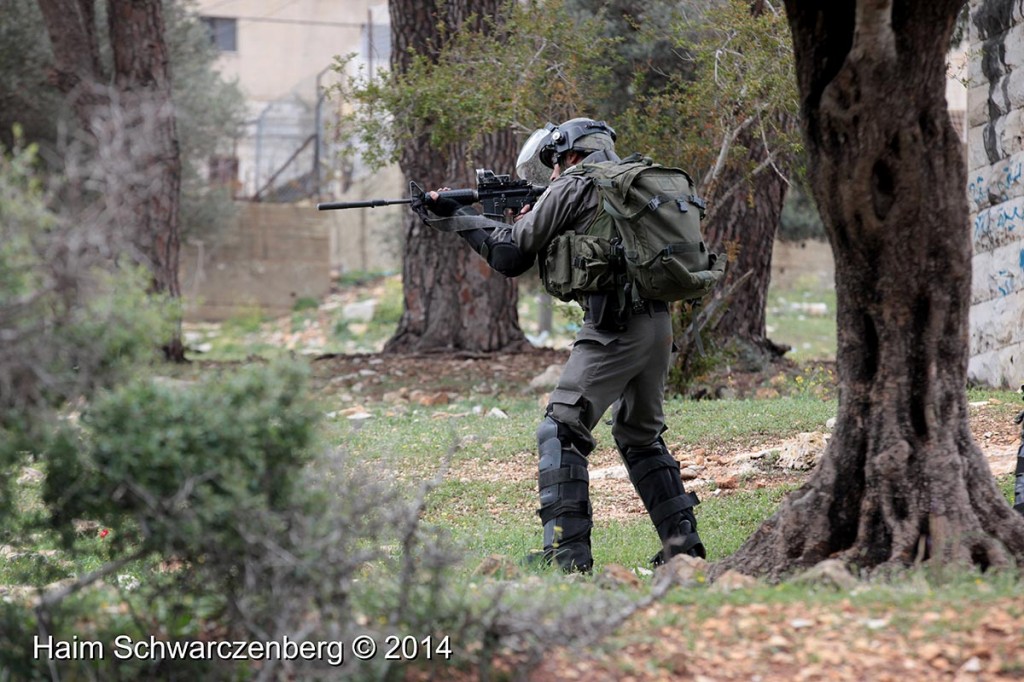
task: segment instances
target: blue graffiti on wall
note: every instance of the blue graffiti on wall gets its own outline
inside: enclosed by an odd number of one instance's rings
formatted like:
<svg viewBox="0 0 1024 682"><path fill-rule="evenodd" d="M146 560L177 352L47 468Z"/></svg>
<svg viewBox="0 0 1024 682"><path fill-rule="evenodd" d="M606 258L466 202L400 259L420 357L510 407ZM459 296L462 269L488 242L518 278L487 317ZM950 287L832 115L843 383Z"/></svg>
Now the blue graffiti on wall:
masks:
<svg viewBox="0 0 1024 682"><path fill-rule="evenodd" d="M996 204L1007 200L1011 195L1011 190L1020 183L1024 174L1024 162L1019 161L1008 163L999 170L989 182L984 176L978 175L968 184L968 198L979 207L986 204Z"/></svg>

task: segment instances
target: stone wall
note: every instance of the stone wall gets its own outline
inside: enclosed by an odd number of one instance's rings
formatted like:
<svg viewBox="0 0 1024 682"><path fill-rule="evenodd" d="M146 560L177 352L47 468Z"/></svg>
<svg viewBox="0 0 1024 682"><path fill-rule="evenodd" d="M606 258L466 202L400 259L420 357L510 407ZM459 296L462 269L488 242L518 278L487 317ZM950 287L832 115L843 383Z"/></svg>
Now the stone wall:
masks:
<svg viewBox="0 0 1024 682"><path fill-rule="evenodd" d="M833 255L829 242L821 240L783 241L776 240L773 246L771 266L771 286L784 287L804 287L823 290L833 289L835 285L835 271Z"/></svg>
<svg viewBox="0 0 1024 682"><path fill-rule="evenodd" d="M1024 28L1021 24L1022 4L1020 0L983 0L972 3L968 109L968 193L974 250L971 300L970 360L968 374L971 381L992 386L1016 386L1024 381L1024 218L1024 140L1021 128L1021 109L1024 104Z"/></svg>
<svg viewBox="0 0 1024 682"><path fill-rule="evenodd" d="M354 272L395 272L401 269L403 221L411 212L409 205L399 204L384 207L320 211L317 219L326 225L329 233L331 267L339 273ZM355 180L342 192L321 200L348 202L376 199L399 199L408 196L409 189L398 166L393 166L370 172Z"/></svg>
<svg viewBox="0 0 1024 682"><path fill-rule="evenodd" d="M271 204L239 202L237 218L232 225L208 238L196 237L187 239L182 245L179 271L186 321L211 321L222 320L255 307L270 315L279 315L291 311L298 300L304 298L321 299L330 289L329 233L328 225L311 205Z"/></svg>

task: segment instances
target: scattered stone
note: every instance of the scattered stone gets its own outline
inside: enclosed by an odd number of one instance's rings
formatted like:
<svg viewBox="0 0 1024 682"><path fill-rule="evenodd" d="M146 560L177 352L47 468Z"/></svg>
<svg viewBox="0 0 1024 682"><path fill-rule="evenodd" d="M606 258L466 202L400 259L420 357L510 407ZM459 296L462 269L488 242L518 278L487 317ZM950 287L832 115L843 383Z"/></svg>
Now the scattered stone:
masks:
<svg viewBox="0 0 1024 682"><path fill-rule="evenodd" d="M732 387L718 387L715 392L716 398L723 400L735 400L738 396L737 391Z"/></svg>
<svg viewBox="0 0 1024 682"><path fill-rule="evenodd" d="M792 310L802 313L812 317L823 317L828 316L829 312L828 305L823 302L794 302L790 304Z"/></svg>
<svg viewBox="0 0 1024 682"><path fill-rule="evenodd" d="M495 407L487 412L487 417L503 419L508 419L509 415L502 410L496 407Z"/></svg>
<svg viewBox="0 0 1024 682"><path fill-rule="evenodd" d="M983 665L981 660L976 656L971 656L959 669L959 673L975 674L983 671Z"/></svg>
<svg viewBox="0 0 1024 682"><path fill-rule="evenodd" d="M473 576L479 576L497 578L515 578L519 576L520 572L518 566L510 558L497 554L492 554L485 557L473 572Z"/></svg>
<svg viewBox="0 0 1024 682"><path fill-rule="evenodd" d="M834 429L837 421L837 417L832 417L827 420L825 425L827 430L830 432Z"/></svg>
<svg viewBox="0 0 1024 682"><path fill-rule="evenodd" d="M555 388L561 376L563 370L563 366L558 364L551 364L543 372L532 379L529 384L529 389L534 392L541 391L546 392Z"/></svg>
<svg viewBox="0 0 1024 682"><path fill-rule="evenodd" d="M776 463L778 467L796 470L810 470L816 465L824 451L827 443L825 435L819 432L799 433L795 438L779 447L779 457Z"/></svg>
<svg viewBox="0 0 1024 682"><path fill-rule="evenodd" d="M683 586L694 586L704 583L707 572L708 564L704 559L687 555L679 555L672 557L669 561L655 569L655 581L661 582L667 580L676 585Z"/></svg>
<svg viewBox="0 0 1024 682"><path fill-rule="evenodd" d="M715 580L710 591L725 593L740 589L746 589L758 585L758 580L755 578L730 569L725 572Z"/></svg>
<svg viewBox="0 0 1024 682"><path fill-rule="evenodd" d="M409 392L407 388L403 387L401 390L386 392L382 395L382 401L388 403L392 403L407 402Z"/></svg>
<svg viewBox="0 0 1024 682"><path fill-rule="evenodd" d="M697 469L692 466L688 466L681 468L680 472L681 480L686 481L693 480L699 477L699 473Z"/></svg>
<svg viewBox="0 0 1024 682"><path fill-rule="evenodd" d="M791 581L796 584L809 585L828 586L838 590L847 591L851 590L859 585L859 581L849 570L843 562L837 559L829 559L819 563L796 577Z"/></svg>
<svg viewBox="0 0 1024 682"><path fill-rule="evenodd" d="M377 303L377 299L369 299L367 300L346 304L342 309L342 317L344 320L358 322L368 322L372 321Z"/></svg>
<svg viewBox="0 0 1024 682"><path fill-rule="evenodd" d="M739 486L739 480L737 476L730 476L726 477L715 479L716 486L720 489L727 490L737 489Z"/></svg>
<svg viewBox="0 0 1024 682"><path fill-rule="evenodd" d="M40 483L44 480L45 476L43 473L36 469L25 466L22 470L17 480L18 485L24 485Z"/></svg>
<svg viewBox="0 0 1024 682"><path fill-rule="evenodd" d="M600 586L606 588L618 588L622 587L639 588L642 584L639 578L630 570L618 564L609 564L605 565L596 579L596 583Z"/></svg>
<svg viewBox="0 0 1024 682"><path fill-rule="evenodd" d="M443 392L430 393L420 390L414 390L409 395L409 400L423 406L429 407L449 404L450 399L447 393Z"/></svg>
<svg viewBox="0 0 1024 682"><path fill-rule="evenodd" d="M38 596L39 592L37 588L27 585L0 585L0 600L7 603L34 604L38 603Z"/></svg>
<svg viewBox="0 0 1024 682"><path fill-rule="evenodd" d="M141 582L135 577L129 574L121 574L116 576L116 582L120 588L126 591L132 591L141 586Z"/></svg>
<svg viewBox="0 0 1024 682"><path fill-rule="evenodd" d="M371 416L362 405L355 405L353 406L339 411L338 414L347 418L364 418ZM366 415L365 417L361 415Z"/></svg>

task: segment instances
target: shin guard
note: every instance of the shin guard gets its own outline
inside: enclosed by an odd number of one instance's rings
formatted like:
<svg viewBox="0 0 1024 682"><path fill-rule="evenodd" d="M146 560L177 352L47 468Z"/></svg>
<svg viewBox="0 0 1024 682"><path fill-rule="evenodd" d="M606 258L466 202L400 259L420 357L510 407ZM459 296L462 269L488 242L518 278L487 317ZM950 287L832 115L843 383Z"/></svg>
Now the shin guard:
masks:
<svg viewBox="0 0 1024 682"><path fill-rule="evenodd" d="M543 524L544 558L548 561L555 560L564 571L590 572L593 564L590 539L592 524L592 515L589 497L589 478L586 457L573 442L570 431L549 416L538 427L539 470L538 483L540 502L538 513Z"/></svg>
<svg viewBox="0 0 1024 682"><path fill-rule="evenodd" d="M677 554L684 554L704 558L706 551L697 532L697 524L692 508L700 502L695 493L687 493L680 477L679 464L669 452L663 441L659 440L649 446L624 448L621 452L631 481L644 504L662 542L663 548L651 561L658 566Z"/></svg>

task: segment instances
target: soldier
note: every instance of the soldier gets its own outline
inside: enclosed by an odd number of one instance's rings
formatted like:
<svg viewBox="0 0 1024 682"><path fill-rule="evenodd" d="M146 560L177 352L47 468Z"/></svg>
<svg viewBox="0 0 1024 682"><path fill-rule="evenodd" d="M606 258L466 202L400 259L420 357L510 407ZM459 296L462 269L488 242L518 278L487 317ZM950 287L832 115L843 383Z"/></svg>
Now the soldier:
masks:
<svg viewBox="0 0 1024 682"><path fill-rule="evenodd" d="M593 564L591 548L592 513L589 495L588 456L597 445L591 432L609 406L613 406L612 433L632 481L662 541L662 549L652 560L656 565L679 553L705 557L705 549L698 535L693 508L699 501L695 494L686 492L679 474L679 466L661 438L665 428L663 397L672 349L672 325L667 304L657 301L635 300L612 289L578 297L586 315L558 385L552 393L538 431L540 516L543 526L543 559L569 571L589 572ZM421 202L432 214L468 223L459 227L459 234L497 271L512 278L527 272L538 256L544 257L558 236L570 231L583 234L602 210L593 180L580 170L579 164L619 160L614 148L615 132L606 122L576 117L556 127L550 123L530 136L517 161L518 175L535 183L544 180L538 173L550 174L548 190L511 225L485 219L470 208L431 192Z"/></svg>

